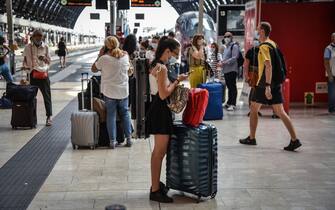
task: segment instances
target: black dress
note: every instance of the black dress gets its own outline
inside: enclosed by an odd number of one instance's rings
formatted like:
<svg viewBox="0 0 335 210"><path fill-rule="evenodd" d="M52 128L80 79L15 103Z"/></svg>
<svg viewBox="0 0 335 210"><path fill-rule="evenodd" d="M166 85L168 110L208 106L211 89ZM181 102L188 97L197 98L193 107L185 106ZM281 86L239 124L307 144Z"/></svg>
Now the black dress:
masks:
<svg viewBox="0 0 335 210"><path fill-rule="evenodd" d="M172 113L168 106L167 105L167 99L163 100L160 98L158 92L157 95L152 97L152 102L149 109L146 119L147 125L146 123L148 133L151 134L156 134L171 135L172 133L173 126Z"/></svg>
<svg viewBox="0 0 335 210"><path fill-rule="evenodd" d="M58 55L59 57L63 57L66 56L66 46L64 42L62 41L61 40L58 44Z"/></svg>

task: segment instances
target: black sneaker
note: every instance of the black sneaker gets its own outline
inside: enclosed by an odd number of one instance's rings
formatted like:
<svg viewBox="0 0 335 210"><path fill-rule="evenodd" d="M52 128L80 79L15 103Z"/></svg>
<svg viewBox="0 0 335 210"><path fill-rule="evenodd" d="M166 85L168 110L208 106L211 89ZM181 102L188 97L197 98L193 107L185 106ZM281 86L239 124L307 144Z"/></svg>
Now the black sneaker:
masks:
<svg viewBox="0 0 335 210"><path fill-rule="evenodd" d="M167 194L169 190L169 187L168 189L164 183L160 182L160 188L161 192L165 195L167 195Z"/></svg>
<svg viewBox="0 0 335 210"><path fill-rule="evenodd" d="M256 140L257 139L250 139L249 135L248 137L244 139L241 139L238 141L242 144L249 145L257 145Z"/></svg>
<svg viewBox="0 0 335 210"><path fill-rule="evenodd" d="M169 197L165 194L163 193L161 189L155 192L152 192L150 189L150 200L155 201L162 203L172 203L173 201L173 199Z"/></svg>
<svg viewBox="0 0 335 210"><path fill-rule="evenodd" d="M299 139L297 139L294 141L291 140L289 145L286 147L284 147L284 150L289 151L293 151L301 146L302 146L302 145Z"/></svg>

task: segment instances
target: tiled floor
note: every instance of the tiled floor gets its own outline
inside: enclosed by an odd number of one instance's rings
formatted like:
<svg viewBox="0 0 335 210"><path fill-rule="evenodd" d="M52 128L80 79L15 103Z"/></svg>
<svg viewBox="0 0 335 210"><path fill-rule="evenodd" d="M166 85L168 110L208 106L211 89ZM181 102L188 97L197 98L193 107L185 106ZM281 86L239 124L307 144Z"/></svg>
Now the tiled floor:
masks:
<svg viewBox="0 0 335 210"><path fill-rule="evenodd" d="M250 147L238 144L238 139L247 136L249 126L246 108L241 108L235 112L229 113L225 112L224 120L209 122L217 126L219 137L219 174L218 193L215 199L204 201L198 204L190 196L174 191L169 192L176 201L172 204L160 204L149 201L150 175L150 156L152 148L152 140L136 140L131 148L121 147L114 150L105 149L87 150L73 150L70 144L56 164L48 178L30 205L29 210L46 209L62 210L69 209L101 209L110 204L124 204L129 210L155 210L162 209L166 210L249 209L273 210L278 209L289 210L331 210L335 209L335 116L328 115L325 108L315 108L293 107L290 112L299 137L304 145L298 152L286 152L281 149L288 144L289 136L280 120L275 120L270 117L271 111L267 109L261 110L265 116L260 119L257 135L258 146ZM34 130L12 131L9 124L10 110L0 110L0 167L22 147L37 132L43 127L44 119L44 109L40 95L38 99L39 114L38 118L39 126ZM76 82L58 82L53 85L54 114L58 113L76 94L80 84ZM163 168L161 180L165 182L165 162ZM93 58L88 58L85 62L86 68Z"/></svg>
<svg viewBox="0 0 335 210"><path fill-rule="evenodd" d="M28 209L103 209L107 205L117 203L126 205L128 209L243 209L335 209L334 195L335 191L335 116L328 116L325 109L294 109L291 114L299 136L303 143L303 147L297 152L285 152L281 148L288 143L289 137L280 121L271 119L269 110L262 111L266 115L260 121L258 133L258 147L249 147L238 144L237 139L247 134L248 126L248 119L245 115L247 110L240 110L233 113L226 113L224 120L212 122L217 126L219 133L219 190L215 199L202 202L197 204L194 199L189 198L176 191L171 192L175 200L175 204L159 204L148 201L148 190L150 186L150 157L151 145L149 140L136 140L134 146L130 148L121 147L114 150L102 149L92 150L79 150L73 151L70 144ZM165 170L163 166L162 178L165 182Z"/></svg>

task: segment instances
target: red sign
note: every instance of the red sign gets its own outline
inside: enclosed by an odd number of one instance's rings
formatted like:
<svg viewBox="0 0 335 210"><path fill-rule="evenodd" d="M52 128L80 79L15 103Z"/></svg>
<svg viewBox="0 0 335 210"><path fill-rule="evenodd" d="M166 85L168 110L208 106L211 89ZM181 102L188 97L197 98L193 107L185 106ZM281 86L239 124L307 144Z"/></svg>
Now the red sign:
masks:
<svg viewBox="0 0 335 210"><path fill-rule="evenodd" d="M245 39L244 44L245 52L253 46L253 42L256 29L257 26L256 17L257 14L256 9L257 8L256 1L252 1L245 4L245 19L244 17L245 24Z"/></svg>

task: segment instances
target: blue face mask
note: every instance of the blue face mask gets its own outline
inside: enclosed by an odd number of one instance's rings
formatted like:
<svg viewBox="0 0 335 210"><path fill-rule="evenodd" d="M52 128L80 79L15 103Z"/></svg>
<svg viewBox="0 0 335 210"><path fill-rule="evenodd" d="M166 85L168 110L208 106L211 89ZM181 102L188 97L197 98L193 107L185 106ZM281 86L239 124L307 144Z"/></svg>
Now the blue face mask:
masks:
<svg viewBox="0 0 335 210"><path fill-rule="evenodd" d="M260 43L258 40L254 40L253 42L253 46L256 47L257 47L261 44Z"/></svg>
<svg viewBox="0 0 335 210"><path fill-rule="evenodd" d="M177 59L173 56L171 56L169 60L170 65L172 63L176 63L177 61Z"/></svg>
<svg viewBox="0 0 335 210"><path fill-rule="evenodd" d="M258 31L255 31L254 38L259 40L259 35Z"/></svg>

